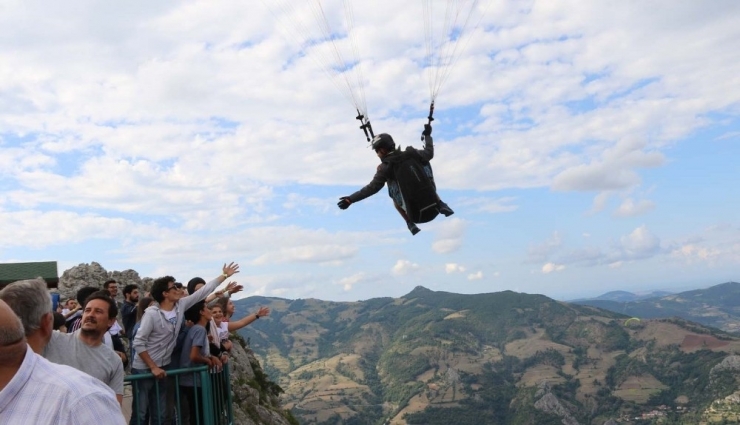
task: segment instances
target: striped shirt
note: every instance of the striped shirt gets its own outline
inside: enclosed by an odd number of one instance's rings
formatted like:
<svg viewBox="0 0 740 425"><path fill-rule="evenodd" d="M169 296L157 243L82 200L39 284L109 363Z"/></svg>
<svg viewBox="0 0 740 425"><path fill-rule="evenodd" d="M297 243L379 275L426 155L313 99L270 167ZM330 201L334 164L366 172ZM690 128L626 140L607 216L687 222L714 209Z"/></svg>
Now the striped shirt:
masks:
<svg viewBox="0 0 740 425"><path fill-rule="evenodd" d="M120 407L112 390L97 379L68 366L54 364L36 354L28 347L22 364L6 387L0 391L0 424L69 425L81 425L106 424L125 425L125 420Z"/></svg>

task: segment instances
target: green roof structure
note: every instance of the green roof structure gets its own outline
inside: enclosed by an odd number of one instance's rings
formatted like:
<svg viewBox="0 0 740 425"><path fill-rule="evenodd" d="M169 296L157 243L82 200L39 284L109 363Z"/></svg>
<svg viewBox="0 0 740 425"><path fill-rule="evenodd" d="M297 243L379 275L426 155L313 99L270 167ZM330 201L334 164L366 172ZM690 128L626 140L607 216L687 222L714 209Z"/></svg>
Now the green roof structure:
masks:
<svg viewBox="0 0 740 425"><path fill-rule="evenodd" d="M40 277L46 281L49 288L57 288L59 280L56 261L49 261L47 262L4 263L0 263L0 288L10 283L21 280L32 279Z"/></svg>

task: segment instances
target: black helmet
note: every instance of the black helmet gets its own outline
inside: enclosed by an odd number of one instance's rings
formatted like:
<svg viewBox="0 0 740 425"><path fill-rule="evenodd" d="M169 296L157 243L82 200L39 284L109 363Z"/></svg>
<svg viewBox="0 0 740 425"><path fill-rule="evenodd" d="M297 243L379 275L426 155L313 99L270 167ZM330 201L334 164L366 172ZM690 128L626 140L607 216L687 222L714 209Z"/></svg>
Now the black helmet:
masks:
<svg viewBox="0 0 740 425"><path fill-rule="evenodd" d="M393 151L395 148L395 143L390 135L386 133L381 133L373 138L371 144L373 150L377 151L381 148L384 148L389 151Z"/></svg>

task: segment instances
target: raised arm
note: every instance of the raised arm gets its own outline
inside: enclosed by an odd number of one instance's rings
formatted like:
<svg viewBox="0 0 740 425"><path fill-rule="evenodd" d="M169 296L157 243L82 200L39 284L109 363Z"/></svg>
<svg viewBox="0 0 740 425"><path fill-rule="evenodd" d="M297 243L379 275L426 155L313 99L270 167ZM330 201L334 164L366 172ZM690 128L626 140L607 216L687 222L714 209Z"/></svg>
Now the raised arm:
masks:
<svg viewBox="0 0 740 425"><path fill-rule="evenodd" d="M229 296L234 294L243 290L243 286L238 284L234 281L231 281L224 290L215 291L207 296L205 300L206 304L207 304L223 296L228 292Z"/></svg>
<svg viewBox="0 0 740 425"><path fill-rule="evenodd" d="M424 148L421 150L417 150L422 159L423 160L429 162L434 156L434 151L433 140L431 134L424 136Z"/></svg>
<svg viewBox="0 0 740 425"><path fill-rule="evenodd" d="M247 326L261 317L269 316L270 312L270 308L264 306L259 309L257 313L250 314L238 320L228 322L228 331L232 332Z"/></svg>
<svg viewBox="0 0 740 425"><path fill-rule="evenodd" d="M183 311L200 301L203 300L211 293L222 283L231 276L239 272L239 265L233 262L228 265L224 264L222 270L222 274L210 281L204 286L190 295L179 300L179 306Z"/></svg>

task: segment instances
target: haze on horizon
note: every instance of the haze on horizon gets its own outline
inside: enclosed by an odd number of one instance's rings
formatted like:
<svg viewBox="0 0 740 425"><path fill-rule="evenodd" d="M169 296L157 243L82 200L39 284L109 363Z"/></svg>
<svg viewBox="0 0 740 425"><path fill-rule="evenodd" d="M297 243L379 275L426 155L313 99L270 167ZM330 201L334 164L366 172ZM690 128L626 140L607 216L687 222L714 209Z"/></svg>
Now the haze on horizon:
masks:
<svg viewBox="0 0 740 425"><path fill-rule="evenodd" d="M108 270L134 269L144 276L175 275L179 280L216 275L223 261L239 261L244 295L351 300L404 295L417 286L461 294L511 290L567 299L596 296L609 291L687 290L740 280L740 222L738 218L740 130L740 3L732 1L696 2L584 2L564 1L494 1L436 103L434 172L441 196L457 213L421 226L423 232L411 237L384 191L341 212L335 202L370 181L378 161L356 126L355 112L305 53L283 35L270 11L255 1L203 2L130 1L125 3L12 1L4 3L0 23L0 262L57 260L60 271L95 260ZM417 145L428 107L427 81L422 64L424 37L421 4L381 0L372 7L355 6L357 36L366 79L368 104L376 132L389 132L400 145ZM337 0L325 0L326 10L337 11Z"/></svg>

